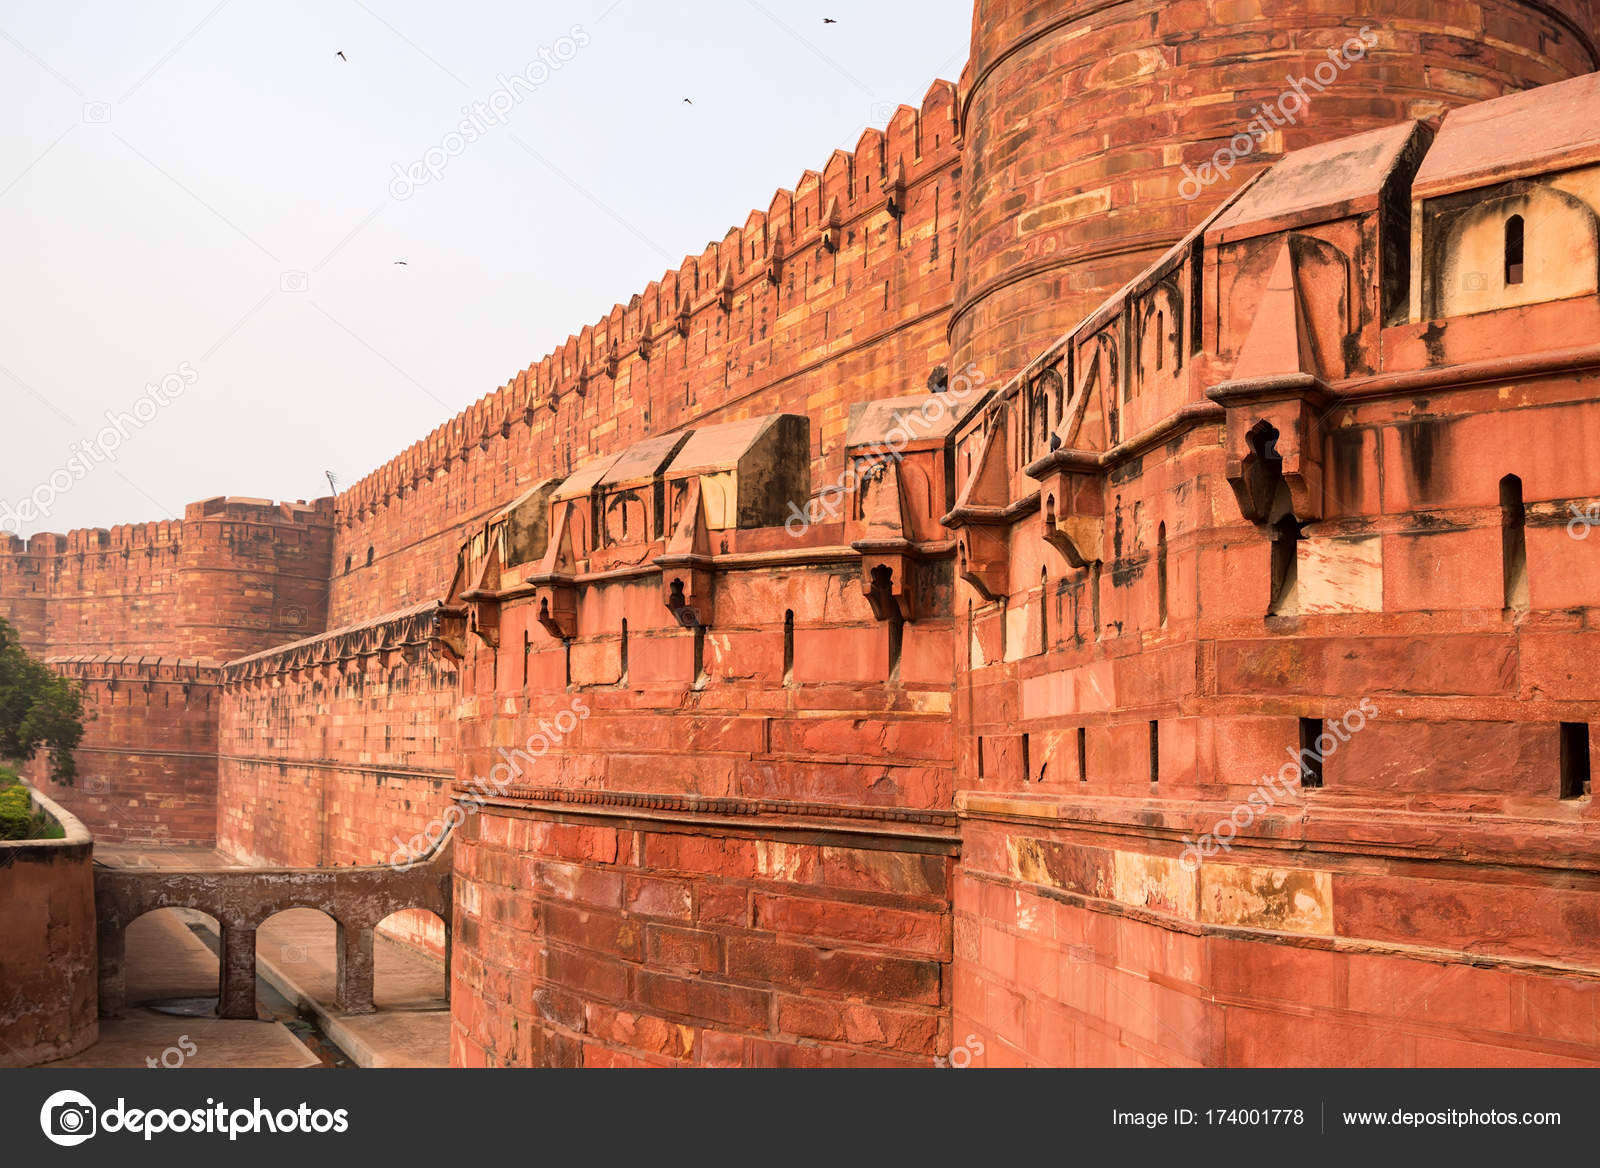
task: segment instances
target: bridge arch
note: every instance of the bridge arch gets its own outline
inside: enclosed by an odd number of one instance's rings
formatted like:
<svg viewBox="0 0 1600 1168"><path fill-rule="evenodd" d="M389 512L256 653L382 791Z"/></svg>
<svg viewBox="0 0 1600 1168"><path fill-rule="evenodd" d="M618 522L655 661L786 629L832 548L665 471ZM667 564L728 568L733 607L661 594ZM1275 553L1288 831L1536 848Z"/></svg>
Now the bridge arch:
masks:
<svg viewBox="0 0 1600 1168"><path fill-rule="evenodd" d="M447 980L451 913L451 834L447 834L429 856L404 868L381 865L341 868L261 868L245 867L201 869L95 867L95 893L98 924L100 1013L115 1018L126 1008L126 929L134 920L157 908L180 907L205 912L219 923L222 938L218 1013L222 1018L256 1018L256 932L263 922L289 908L310 908L323 912L337 923L337 1006L343 1013L373 1013L373 940L377 925L392 914L406 909L426 909L444 921Z"/></svg>

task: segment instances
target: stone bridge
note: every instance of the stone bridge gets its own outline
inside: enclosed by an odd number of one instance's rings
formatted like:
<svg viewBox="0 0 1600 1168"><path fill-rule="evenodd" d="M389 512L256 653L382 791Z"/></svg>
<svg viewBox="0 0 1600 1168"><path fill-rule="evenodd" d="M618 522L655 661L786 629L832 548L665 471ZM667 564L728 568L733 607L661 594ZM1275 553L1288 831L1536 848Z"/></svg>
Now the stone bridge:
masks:
<svg viewBox="0 0 1600 1168"><path fill-rule="evenodd" d="M336 1007L346 1014L374 1013L374 936L377 925L391 914L406 909L428 909L444 922L447 994L451 940L452 840L448 834L428 856L403 870L386 865L337 868L118 868L95 865L94 885L98 930L100 1015L118 1017L126 1006L125 929L142 915L160 908L186 908L210 914L220 926L222 951L219 964L219 1017L234 1019L256 1018L256 930L266 919L288 908L311 908L327 914L337 925Z"/></svg>

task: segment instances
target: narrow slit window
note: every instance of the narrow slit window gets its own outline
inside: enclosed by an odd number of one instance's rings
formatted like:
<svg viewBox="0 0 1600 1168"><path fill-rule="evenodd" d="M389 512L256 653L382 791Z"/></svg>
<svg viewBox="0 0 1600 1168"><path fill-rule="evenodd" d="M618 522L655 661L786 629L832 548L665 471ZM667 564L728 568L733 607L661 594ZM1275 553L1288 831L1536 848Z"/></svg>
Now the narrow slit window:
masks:
<svg viewBox="0 0 1600 1168"><path fill-rule="evenodd" d="M1149 758L1149 780L1153 785L1159 781L1160 766L1159 751L1159 724L1155 719L1148 722Z"/></svg>
<svg viewBox="0 0 1600 1168"><path fill-rule="evenodd" d="M1156 565L1158 600L1158 620L1162 628L1166 626L1168 619L1168 555L1166 530L1164 522L1158 526Z"/></svg>
<svg viewBox="0 0 1600 1168"><path fill-rule="evenodd" d="M1505 223L1505 266L1504 281L1507 286L1519 285L1523 283L1524 275L1525 242L1525 226L1523 216L1513 215Z"/></svg>
<svg viewBox="0 0 1600 1168"><path fill-rule="evenodd" d="M1529 596L1526 547L1526 513L1524 504L1522 482L1517 475L1506 475L1500 480L1499 487L1502 527L1502 562L1504 607L1508 610L1522 610L1528 608Z"/></svg>
<svg viewBox="0 0 1600 1168"><path fill-rule="evenodd" d="M783 662L783 685L792 686L794 682L794 663L795 657L794 634L794 614L792 610L786 610L784 623Z"/></svg>
<svg viewBox="0 0 1600 1168"><path fill-rule="evenodd" d="M1078 727L1076 734L1077 758L1080 782L1088 782L1087 761L1087 732L1085 727Z"/></svg>
<svg viewBox="0 0 1600 1168"><path fill-rule="evenodd" d="M902 654L904 620L898 616L894 616L887 623L889 670L888 680L892 684L897 684L900 678Z"/></svg>
<svg viewBox="0 0 1600 1168"><path fill-rule="evenodd" d="M1591 794L1589 727L1587 723L1563 722L1560 726L1560 798L1565 799L1576 799Z"/></svg>
<svg viewBox="0 0 1600 1168"><path fill-rule="evenodd" d="M977 775L980 780L985 776L985 763L984 740L983 736L977 736L976 751Z"/></svg>
<svg viewBox="0 0 1600 1168"><path fill-rule="evenodd" d="M1101 628L1101 598L1100 594L1101 572L1101 562L1097 559L1093 564L1090 576L1092 623L1096 640L1100 638Z"/></svg>
<svg viewBox="0 0 1600 1168"><path fill-rule="evenodd" d="M1271 530L1271 595L1269 615L1292 615L1298 612L1298 546L1303 537L1303 526L1291 512L1278 521Z"/></svg>
<svg viewBox="0 0 1600 1168"><path fill-rule="evenodd" d="M1309 789L1323 787L1323 759L1317 743L1324 730L1322 719L1301 717L1298 721L1299 752L1301 787Z"/></svg>
<svg viewBox="0 0 1600 1168"><path fill-rule="evenodd" d="M628 621L624 618L621 623L619 650L619 684L626 684L628 680L629 664L629 630Z"/></svg>
<svg viewBox="0 0 1600 1168"><path fill-rule="evenodd" d="M693 665L694 677L693 688L698 689L704 688L709 680L705 665L705 643L706 631L705 626L697 623L693 629Z"/></svg>
<svg viewBox="0 0 1600 1168"><path fill-rule="evenodd" d="M1164 312L1158 310L1156 314L1156 324L1155 335L1156 341L1154 357L1156 370L1160 371L1163 367L1163 353L1165 329L1165 323Z"/></svg>
<svg viewBox="0 0 1600 1168"><path fill-rule="evenodd" d="M1022 773L1024 782L1030 781L1031 777L1030 735L1025 733L1021 737L1021 751Z"/></svg>
<svg viewBox="0 0 1600 1168"><path fill-rule="evenodd" d="M1049 648L1049 624L1048 620L1049 588L1047 569L1041 569L1041 586L1039 616L1039 641L1038 650L1041 655L1047 653Z"/></svg>

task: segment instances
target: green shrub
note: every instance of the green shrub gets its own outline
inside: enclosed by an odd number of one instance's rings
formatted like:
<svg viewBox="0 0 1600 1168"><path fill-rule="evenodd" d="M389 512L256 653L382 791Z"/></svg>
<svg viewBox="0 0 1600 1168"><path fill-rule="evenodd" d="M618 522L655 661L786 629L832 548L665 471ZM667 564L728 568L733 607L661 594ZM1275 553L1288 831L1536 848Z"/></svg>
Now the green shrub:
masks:
<svg viewBox="0 0 1600 1168"><path fill-rule="evenodd" d="M22 785L15 771L0 766L0 841L10 841L36 839L63 839L66 832L53 818L43 811L34 811L28 789Z"/></svg>
<svg viewBox="0 0 1600 1168"><path fill-rule="evenodd" d="M0 790L0 840L19 840L33 838L36 818L27 789L20 785L12 785Z"/></svg>

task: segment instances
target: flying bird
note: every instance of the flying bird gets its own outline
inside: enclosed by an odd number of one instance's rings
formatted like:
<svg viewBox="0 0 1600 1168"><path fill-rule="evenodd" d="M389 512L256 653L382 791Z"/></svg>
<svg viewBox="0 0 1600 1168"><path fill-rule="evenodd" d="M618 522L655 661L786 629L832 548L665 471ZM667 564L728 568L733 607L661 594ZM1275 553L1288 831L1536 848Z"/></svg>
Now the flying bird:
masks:
<svg viewBox="0 0 1600 1168"><path fill-rule="evenodd" d="M688 98L686 97L682 99L684 103L693 105L693 102Z"/></svg>
<svg viewBox="0 0 1600 1168"><path fill-rule="evenodd" d="M343 51L341 50L336 52L336 56L343 60L348 61Z"/></svg>
<svg viewBox="0 0 1600 1168"><path fill-rule="evenodd" d="M398 260L393 262L397 266L408 266L408 262L403 260Z"/></svg>
<svg viewBox="0 0 1600 1168"><path fill-rule="evenodd" d="M823 18L823 24L831 24L838 23L836 19L830 18Z"/></svg>

